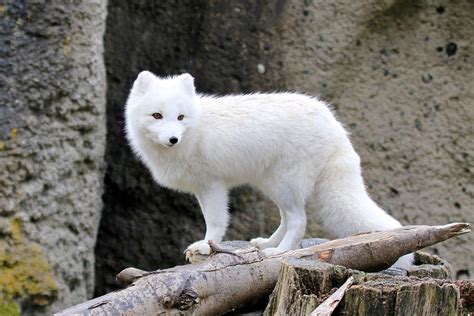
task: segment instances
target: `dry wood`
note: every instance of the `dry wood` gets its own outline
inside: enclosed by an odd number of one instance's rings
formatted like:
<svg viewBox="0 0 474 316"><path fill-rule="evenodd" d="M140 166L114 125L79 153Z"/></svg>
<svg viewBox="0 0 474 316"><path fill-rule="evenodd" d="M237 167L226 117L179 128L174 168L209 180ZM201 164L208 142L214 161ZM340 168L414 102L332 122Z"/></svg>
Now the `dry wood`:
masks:
<svg viewBox="0 0 474 316"><path fill-rule="evenodd" d="M450 275L441 273L449 264L435 256L424 253L416 253L416 257L419 273L423 270L423 278L387 274L387 272L369 274L339 266L318 262L308 259L285 258L282 262L282 266L278 280L264 313L265 316L284 315L307 316L317 307L320 308L322 303L328 300L328 297L350 277L354 278L353 285L348 289L333 314L338 315L431 315L435 316L456 315L465 315L474 312L474 302L472 298L474 286L474 280L452 281ZM429 276L441 277L444 279L434 279Z"/></svg>
<svg viewBox="0 0 474 316"><path fill-rule="evenodd" d="M316 308L311 314L311 316L331 316L334 311L337 307L341 301L347 289L352 285L354 279L351 275L346 281L346 282Z"/></svg>
<svg viewBox="0 0 474 316"><path fill-rule="evenodd" d="M442 226L419 226L403 227L395 230L357 235L298 250L288 252L278 256L266 257L260 251L250 247L233 251L234 253L218 252L204 262L151 272L132 271L131 275L132 285L123 290L107 294L101 297L88 301L65 310L57 315L83 314L92 315L112 314L147 315L183 313L201 315L213 315L225 313L254 303L269 295L277 282L281 260L285 258L304 258L324 261L335 264L341 264L350 268L366 271L377 271L389 267L401 256L460 234L469 232L469 224L458 223Z"/></svg>
<svg viewBox="0 0 474 316"><path fill-rule="evenodd" d="M344 266L353 269L370 272L380 271L389 267L401 256L445 240L454 236L470 232L470 225L466 223L455 223L442 226L407 226L393 230L370 233L365 233L331 241L323 244L317 247L313 247L287 252L282 256L290 256L296 258L313 258L325 262Z"/></svg>
<svg viewBox="0 0 474 316"><path fill-rule="evenodd" d="M120 284L125 285L129 285L131 284L140 278L150 274L152 272L149 272L135 268L131 267L130 267L123 270L118 274L117 273L116 279Z"/></svg>
<svg viewBox="0 0 474 316"><path fill-rule="evenodd" d="M428 279L421 279L410 277L389 277L378 274L366 275L357 278L353 285L346 293L343 300L338 308L340 314L348 314L357 316L368 315L410 315L451 316L461 315L466 311L461 304L459 287L450 280Z"/></svg>
<svg viewBox="0 0 474 316"><path fill-rule="evenodd" d="M460 301L463 308L465 310L470 313L472 313L469 315L474 315L474 279L471 279L467 280L461 280L453 281L454 284L459 288L460 294Z"/></svg>

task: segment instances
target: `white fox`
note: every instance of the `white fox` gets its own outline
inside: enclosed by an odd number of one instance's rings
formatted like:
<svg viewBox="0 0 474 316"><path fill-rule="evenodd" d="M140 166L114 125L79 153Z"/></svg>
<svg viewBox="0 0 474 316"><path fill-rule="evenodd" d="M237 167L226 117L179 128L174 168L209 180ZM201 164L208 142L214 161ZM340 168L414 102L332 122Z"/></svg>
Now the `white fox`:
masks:
<svg viewBox="0 0 474 316"><path fill-rule="evenodd" d="M193 76L186 74L172 77L160 78L147 71L142 71L135 81L126 104L126 134L132 148L150 170L154 178L160 185L173 189L194 194L198 200L205 219L206 231L204 239L191 244L186 251L188 259L192 260L195 253L210 254L208 240L221 241L228 225L228 193L231 188L246 184L261 191L279 207L281 219L280 227L268 238L251 239L251 243L268 254L275 254L299 247L306 228L306 209L318 219L326 230L337 238L363 232L396 228L402 225L381 209L368 195L361 175L360 160L352 146L347 133L324 102L309 96L293 93L283 93L236 95L219 97L196 94ZM413 256L408 254L397 261L396 267L407 268L411 265Z"/></svg>

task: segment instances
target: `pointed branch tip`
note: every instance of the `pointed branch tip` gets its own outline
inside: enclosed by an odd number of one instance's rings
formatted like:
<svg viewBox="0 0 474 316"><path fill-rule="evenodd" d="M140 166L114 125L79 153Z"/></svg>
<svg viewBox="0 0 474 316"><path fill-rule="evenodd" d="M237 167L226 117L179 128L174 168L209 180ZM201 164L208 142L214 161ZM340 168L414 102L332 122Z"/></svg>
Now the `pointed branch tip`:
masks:
<svg viewBox="0 0 474 316"><path fill-rule="evenodd" d="M458 235L466 234L471 232L471 225L468 223L451 223L453 224L449 224L442 226L440 227L442 228L451 230L450 231L450 232L453 236Z"/></svg>

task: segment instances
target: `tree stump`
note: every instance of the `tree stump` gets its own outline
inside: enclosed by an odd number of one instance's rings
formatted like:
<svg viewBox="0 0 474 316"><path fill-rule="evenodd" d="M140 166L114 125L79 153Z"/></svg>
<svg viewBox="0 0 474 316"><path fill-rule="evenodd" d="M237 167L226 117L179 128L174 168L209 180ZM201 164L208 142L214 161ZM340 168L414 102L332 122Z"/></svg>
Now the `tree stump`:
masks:
<svg viewBox="0 0 474 316"><path fill-rule="evenodd" d="M336 289L343 284L349 275L349 270L342 266L334 265L321 262L317 262L306 259L300 259L288 258L283 261L277 283L264 313L265 316L278 315L308 315Z"/></svg>
<svg viewBox="0 0 474 316"><path fill-rule="evenodd" d="M473 294L472 282L464 282L466 289L459 285L459 281L451 281L452 274L449 264L438 257L419 252L415 256L417 266L406 272L394 276L391 270L381 273L366 273L335 265L303 259L287 258L283 261L276 287L265 310L264 315L308 315L320 304L340 287L350 275L354 277L353 285L347 290L344 297L332 315L454 315L467 314L473 311L473 302L469 301Z"/></svg>

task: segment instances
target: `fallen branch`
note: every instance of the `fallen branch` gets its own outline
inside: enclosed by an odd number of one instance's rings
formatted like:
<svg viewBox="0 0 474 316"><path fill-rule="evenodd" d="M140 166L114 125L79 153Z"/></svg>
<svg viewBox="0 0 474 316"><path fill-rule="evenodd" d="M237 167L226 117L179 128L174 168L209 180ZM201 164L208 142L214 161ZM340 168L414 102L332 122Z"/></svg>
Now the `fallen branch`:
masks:
<svg viewBox="0 0 474 316"><path fill-rule="evenodd" d="M407 226L397 229L392 230L361 234L331 241L323 244L317 247L311 247L288 252L282 255L298 258L313 258L320 261L344 266L352 269L369 272L373 272L380 271L389 267L401 256L418 250L456 236L470 232L470 225L466 223L455 223L441 226Z"/></svg>
<svg viewBox="0 0 474 316"><path fill-rule="evenodd" d="M378 271L390 267L399 257L452 237L469 232L469 224L458 223L441 226L415 226L403 227L395 230L362 234L332 241L323 244L288 252L278 256L265 257L263 253L252 247L248 247L231 252L217 252L204 262L151 272L136 270L126 272L132 277L125 282L134 281L128 288L102 296L75 306L61 312L57 315L83 314L95 315L124 313L142 315L185 312L190 314L209 315L222 314L257 302L271 293L277 281L282 258L307 258L345 266L349 268L365 271Z"/></svg>

